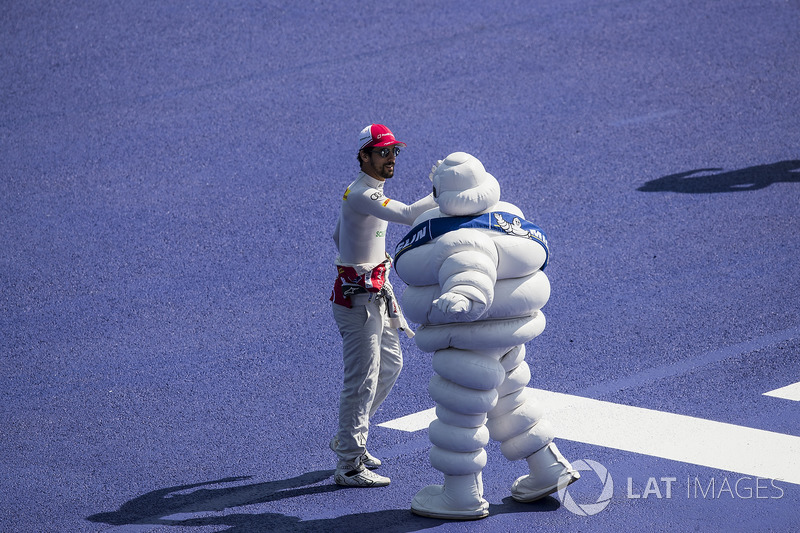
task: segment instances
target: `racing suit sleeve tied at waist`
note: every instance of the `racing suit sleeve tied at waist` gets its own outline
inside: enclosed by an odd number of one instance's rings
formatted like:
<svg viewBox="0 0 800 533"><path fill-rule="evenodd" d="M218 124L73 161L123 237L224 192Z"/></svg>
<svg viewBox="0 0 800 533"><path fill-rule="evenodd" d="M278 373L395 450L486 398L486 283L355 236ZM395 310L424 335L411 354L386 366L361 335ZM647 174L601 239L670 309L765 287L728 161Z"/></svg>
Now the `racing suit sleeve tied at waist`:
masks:
<svg viewBox="0 0 800 533"><path fill-rule="evenodd" d="M386 283L382 292L382 294L386 302L387 313L389 320L388 320L391 327L398 329L404 332L408 338L413 338L415 334L407 322L403 314L399 304L394 294L390 283Z"/></svg>
<svg viewBox="0 0 800 533"><path fill-rule="evenodd" d="M385 299L388 320L391 326L404 331L410 339L415 334L406 321L399 304L393 292L388 276L391 266L391 260L388 256L386 260L371 269L367 269L358 265L337 265L337 276L330 299L335 304L351 308L355 305L365 305L379 298Z"/></svg>
<svg viewBox="0 0 800 533"><path fill-rule="evenodd" d="M351 297L363 294L365 295L379 293L387 282L392 260L388 258L381 263L371 268L360 265L337 265L337 277L335 281L333 291L330 299L335 303L350 308L352 304Z"/></svg>

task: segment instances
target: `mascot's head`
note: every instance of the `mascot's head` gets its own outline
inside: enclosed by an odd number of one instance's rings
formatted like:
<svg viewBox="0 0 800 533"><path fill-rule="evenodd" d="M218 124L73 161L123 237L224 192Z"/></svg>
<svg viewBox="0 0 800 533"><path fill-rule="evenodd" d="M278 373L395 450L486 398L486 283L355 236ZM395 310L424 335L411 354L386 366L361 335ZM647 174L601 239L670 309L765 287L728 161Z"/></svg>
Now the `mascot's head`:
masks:
<svg viewBox="0 0 800 533"><path fill-rule="evenodd" d="M452 216L463 216L479 214L490 210L500 200L500 186L496 179L486 171L482 163L472 155L462 152L455 152L446 157L433 173L432 179L435 199L442 213Z"/></svg>

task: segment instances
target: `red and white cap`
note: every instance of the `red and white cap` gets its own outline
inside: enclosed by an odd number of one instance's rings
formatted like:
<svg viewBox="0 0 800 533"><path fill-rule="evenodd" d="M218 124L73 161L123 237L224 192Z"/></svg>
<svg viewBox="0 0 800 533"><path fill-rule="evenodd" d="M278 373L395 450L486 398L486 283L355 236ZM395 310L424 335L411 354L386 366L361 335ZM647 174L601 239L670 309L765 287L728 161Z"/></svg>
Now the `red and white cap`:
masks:
<svg viewBox="0 0 800 533"><path fill-rule="evenodd" d="M398 145L405 147L405 143L396 140L394 134L385 126L381 124L371 124L363 129L359 135L359 150L375 147L384 147Z"/></svg>

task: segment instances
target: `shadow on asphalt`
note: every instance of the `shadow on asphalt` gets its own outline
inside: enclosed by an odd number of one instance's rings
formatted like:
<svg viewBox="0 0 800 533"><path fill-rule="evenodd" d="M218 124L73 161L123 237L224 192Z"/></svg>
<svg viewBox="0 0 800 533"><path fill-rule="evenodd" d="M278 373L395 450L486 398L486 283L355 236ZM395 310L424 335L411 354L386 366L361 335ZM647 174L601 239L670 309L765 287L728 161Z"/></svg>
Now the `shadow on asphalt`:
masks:
<svg viewBox="0 0 800 533"><path fill-rule="evenodd" d="M210 486L247 480L250 477L234 477L201 483L178 486L153 491L126 502L117 511L100 513L87 517L88 521L116 526L136 525L196 527L227 526L226 532L237 533L260 531L302 532L343 531L354 532L409 533L439 526L447 521L416 516L407 509L397 509L353 514L330 518L306 520L277 513L248 514L240 513L217 516L193 517L188 515L221 511L231 508L268 502L288 498L348 489L335 485L314 485L332 477L332 469L307 473L290 479L221 488L202 488ZM490 515L523 512L527 513L554 511L560 507L559 501L549 496L535 503L521 504L508 497L499 505L490 504Z"/></svg>
<svg viewBox="0 0 800 533"><path fill-rule="evenodd" d="M636 190L644 192L674 192L694 194L752 191L765 188L777 182L800 183L800 160L788 160L771 164L750 167L734 171L722 172L720 168L713 168L699 169L670 175L649 181Z"/></svg>

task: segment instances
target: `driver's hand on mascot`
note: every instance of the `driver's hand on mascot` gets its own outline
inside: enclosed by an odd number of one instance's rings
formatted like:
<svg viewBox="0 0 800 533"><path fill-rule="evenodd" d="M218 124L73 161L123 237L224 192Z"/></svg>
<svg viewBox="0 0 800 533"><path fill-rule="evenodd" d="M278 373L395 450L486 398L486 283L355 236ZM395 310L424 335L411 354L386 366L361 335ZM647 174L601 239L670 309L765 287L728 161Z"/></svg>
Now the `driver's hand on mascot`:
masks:
<svg viewBox="0 0 800 533"><path fill-rule="evenodd" d="M437 162L433 165L429 174L429 180L433 182L433 177L435 173L435 172L439 166L443 161L444 160L437 160Z"/></svg>
<svg viewBox="0 0 800 533"><path fill-rule="evenodd" d="M460 294L449 292L442 295L433 302L440 311L447 315L453 315L467 312L471 309L472 305L471 301L466 297Z"/></svg>

